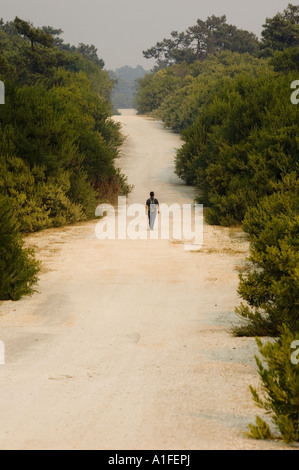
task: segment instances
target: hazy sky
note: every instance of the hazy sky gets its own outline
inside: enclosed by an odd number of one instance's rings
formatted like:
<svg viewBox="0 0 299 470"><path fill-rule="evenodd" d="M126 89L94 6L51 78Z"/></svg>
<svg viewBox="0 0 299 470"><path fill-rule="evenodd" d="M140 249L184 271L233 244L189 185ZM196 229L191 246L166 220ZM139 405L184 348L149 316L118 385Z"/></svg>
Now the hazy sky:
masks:
<svg viewBox="0 0 299 470"><path fill-rule="evenodd" d="M49 25L64 30L63 38L66 42L76 46L81 42L88 44L94 44L98 49L99 56L104 59L107 69L113 69L126 65L135 66L139 64L150 70L152 63L143 58L142 51L147 49L163 39L170 36L170 32L176 30L180 32L195 24L198 18L203 20L214 14L218 16L226 14L228 23L233 24L242 29L246 29L260 35L266 17L272 17L278 12L282 12L290 2L297 5L296 1L288 0L25 0L0 0L0 16L6 21L12 20L17 16L30 21L36 26Z"/></svg>

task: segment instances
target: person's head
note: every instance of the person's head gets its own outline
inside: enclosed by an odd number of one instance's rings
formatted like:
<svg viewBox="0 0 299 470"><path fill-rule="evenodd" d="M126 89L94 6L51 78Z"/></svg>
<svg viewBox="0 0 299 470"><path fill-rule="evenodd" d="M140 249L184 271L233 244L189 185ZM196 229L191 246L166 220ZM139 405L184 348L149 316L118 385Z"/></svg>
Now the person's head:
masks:
<svg viewBox="0 0 299 470"><path fill-rule="evenodd" d="M154 192L151 192L150 195L151 198L154 198L155 195Z"/></svg>

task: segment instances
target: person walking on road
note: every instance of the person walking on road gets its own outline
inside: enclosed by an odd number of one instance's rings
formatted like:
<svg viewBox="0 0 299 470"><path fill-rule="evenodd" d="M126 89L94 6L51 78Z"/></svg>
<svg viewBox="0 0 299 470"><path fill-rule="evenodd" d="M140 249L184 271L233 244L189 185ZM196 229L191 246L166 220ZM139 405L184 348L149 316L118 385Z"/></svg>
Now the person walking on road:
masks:
<svg viewBox="0 0 299 470"><path fill-rule="evenodd" d="M154 191L150 193L150 197L146 202L146 210L148 217L150 230L153 231L157 215L157 213L160 214L159 206L159 202L155 197Z"/></svg>

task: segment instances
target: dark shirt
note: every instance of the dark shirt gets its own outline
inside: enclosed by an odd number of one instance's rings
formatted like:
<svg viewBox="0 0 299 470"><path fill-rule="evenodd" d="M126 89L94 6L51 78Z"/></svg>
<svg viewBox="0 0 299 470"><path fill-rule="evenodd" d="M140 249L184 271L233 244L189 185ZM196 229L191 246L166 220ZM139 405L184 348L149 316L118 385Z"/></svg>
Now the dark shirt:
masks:
<svg viewBox="0 0 299 470"><path fill-rule="evenodd" d="M147 200L146 205L147 206L149 207L151 204L159 205L159 202L156 198L152 199L151 198Z"/></svg>
<svg viewBox="0 0 299 470"><path fill-rule="evenodd" d="M148 212L150 215L150 205L153 204L157 206L159 206L159 202L156 198L152 199L151 198L147 200L146 205L148 208Z"/></svg>

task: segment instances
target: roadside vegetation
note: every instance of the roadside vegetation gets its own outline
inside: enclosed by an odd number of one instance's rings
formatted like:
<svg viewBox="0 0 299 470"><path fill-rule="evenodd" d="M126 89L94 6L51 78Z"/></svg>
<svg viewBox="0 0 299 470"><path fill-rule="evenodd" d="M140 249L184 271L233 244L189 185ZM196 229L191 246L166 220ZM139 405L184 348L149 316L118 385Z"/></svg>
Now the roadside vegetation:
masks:
<svg viewBox="0 0 299 470"><path fill-rule="evenodd" d="M299 6L289 4L286 10L265 21L260 41L251 33L227 24L226 17L210 17L206 21L198 20L196 24L183 32L171 32L171 39L165 39L144 53L145 57L157 59L153 72L140 80L137 98L139 114L149 114L163 121L166 127L181 134L184 143L176 156L176 172L186 183L195 187L201 195L197 200L207 206L206 219L211 224L227 226L242 225L250 240L250 263L248 271L240 275L239 294L243 301L236 311L240 321L233 329L233 334L243 336L274 337L268 345L258 342L263 361L257 360L263 390L264 400L252 389L255 402L269 413L277 430L285 441L299 441L299 365L291 363L291 344L299 338L299 152L299 81ZM272 434L268 425L259 417L256 426L251 427L251 437L269 438Z"/></svg>
<svg viewBox="0 0 299 470"><path fill-rule="evenodd" d="M99 58L95 47L82 44L76 47L65 44L61 38L62 31L49 27L37 28L17 17L13 22L0 22L0 79L5 83L5 105L0 106L0 200L1 236L6 236L5 249L7 254L1 259L0 282L1 299L20 297L13 292L28 293L36 280L36 273L29 261L21 266L13 260L18 238L12 238L10 247L9 231L18 228L19 233L28 233L51 227L56 227L85 220L94 217L95 208L100 201L112 200L119 194L127 194L130 189L125 176L120 173L115 164L123 140L119 125L111 120L112 110L110 99L113 83L104 69L104 61ZM18 224L8 225L7 206ZM27 288L25 277L20 278L20 269L27 270ZM26 257L32 261L32 254L24 253ZM16 286L20 281L20 291Z"/></svg>

